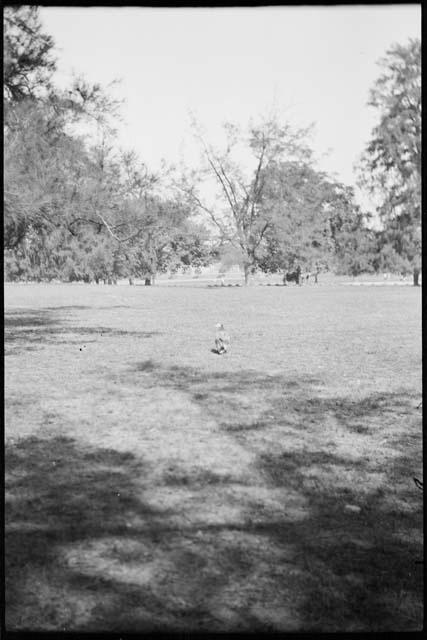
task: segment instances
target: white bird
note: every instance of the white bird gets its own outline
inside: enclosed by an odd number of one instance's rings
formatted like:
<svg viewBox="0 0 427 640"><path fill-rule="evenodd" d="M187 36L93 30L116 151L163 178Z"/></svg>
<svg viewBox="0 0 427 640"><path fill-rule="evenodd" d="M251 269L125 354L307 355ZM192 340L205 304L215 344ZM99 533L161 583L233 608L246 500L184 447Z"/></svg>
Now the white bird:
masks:
<svg viewBox="0 0 427 640"><path fill-rule="evenodd" d="M216 324L216 328L215 343L216 351L219 355L226 353L229 347L230 343L230 337L225 330L223 324L219 323Z"/></svg>

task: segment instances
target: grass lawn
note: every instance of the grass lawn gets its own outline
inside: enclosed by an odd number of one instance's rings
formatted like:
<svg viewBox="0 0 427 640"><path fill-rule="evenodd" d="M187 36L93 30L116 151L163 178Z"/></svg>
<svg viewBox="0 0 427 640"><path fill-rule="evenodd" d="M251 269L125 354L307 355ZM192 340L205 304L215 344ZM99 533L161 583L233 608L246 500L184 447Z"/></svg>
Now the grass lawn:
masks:
<svg viewBox="0 0 427 640"><path fill-rule="evenodd" d="M397 631L421 629L423 614L422 496L412 477L422 478L421 339L421 291L412 287L348 287L344 286L216 288L161 284L157 287L76 285L5 285L6 503L6 624L8 630L162 631ZM213 354L215 323L222 321L232 337L232 351L223 357Z"/></svg>

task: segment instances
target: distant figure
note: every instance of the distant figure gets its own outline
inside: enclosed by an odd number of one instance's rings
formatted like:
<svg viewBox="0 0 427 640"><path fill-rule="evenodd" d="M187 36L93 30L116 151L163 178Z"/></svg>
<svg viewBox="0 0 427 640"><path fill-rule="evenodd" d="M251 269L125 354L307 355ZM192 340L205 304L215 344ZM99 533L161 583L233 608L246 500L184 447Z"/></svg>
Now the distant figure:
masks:
<svg viewBox="0 0 427 640"><path fill-rule="evenodd" d="M293 272L286 272L283 276L283 285L287 286L287 282L294 282L298 285L302 284L301 283L301 267L297 266L296 270Z"/></svg>
<svg viewBox="0 0 427 640"><path fill-rule="evenodd" d="M226 353L229 347L230 341L230 337L226 332L224 328L223 324L218 323L216 326L215 345L216 349L216 353L220 355Z"/></svg>

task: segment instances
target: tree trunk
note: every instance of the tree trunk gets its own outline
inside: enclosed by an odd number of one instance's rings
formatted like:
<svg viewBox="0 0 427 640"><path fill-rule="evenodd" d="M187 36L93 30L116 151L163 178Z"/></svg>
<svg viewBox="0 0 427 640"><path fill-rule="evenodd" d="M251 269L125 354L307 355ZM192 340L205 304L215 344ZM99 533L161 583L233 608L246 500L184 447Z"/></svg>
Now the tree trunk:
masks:
<svg viewBox="0 0 427 640"><path fill-rule="evenodd" d="M419 286L419 281L420 269L418 268L414 268L413 273L413 286Z"/></svg>
<svg viewBox="0 0 427 640"><path fill-rule="evenodd" d="M318 272L315 272L314 275L314 283L317 284L318 282Z"/></svg>
<svg viewBox="0 0 427 640"><path fill-rule="evenodd" d="M134 283L133 278L131 277L129 277L129 285L131 285L131 287Z"/></svg>
<svg viewBox="0 0 427 640"><path fill-rule="evenodd" d="M151 275L145 277L145 281L144 282L145 286L151 286L152 284L152 280Z"/></svg>
<svg viewBox="0 0 427 640"><path fill-rule="evenodd" d="M249 282L250 270L250 265L245 263L244 266L244 280L245 286L247 286Z"/></svg>

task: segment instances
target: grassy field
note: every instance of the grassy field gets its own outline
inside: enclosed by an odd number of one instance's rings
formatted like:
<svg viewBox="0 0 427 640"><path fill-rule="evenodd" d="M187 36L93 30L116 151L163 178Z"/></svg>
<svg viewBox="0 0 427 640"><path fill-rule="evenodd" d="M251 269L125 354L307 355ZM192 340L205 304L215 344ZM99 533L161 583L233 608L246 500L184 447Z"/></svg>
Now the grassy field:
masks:
<svg viewBox="0 0 427 640"><path fill-rule="evenodd" d="M342 286L217 288L182 286L142 286L50 285L5 285L6 499L6 621L8 630L162 631L397 631L421 629L423 613L422 493L414 486L413 477L422 478L421 290L411 287L349 287ZM233 338L231 352L221 357L212 353L215 323L223 322Z"/></svg>

